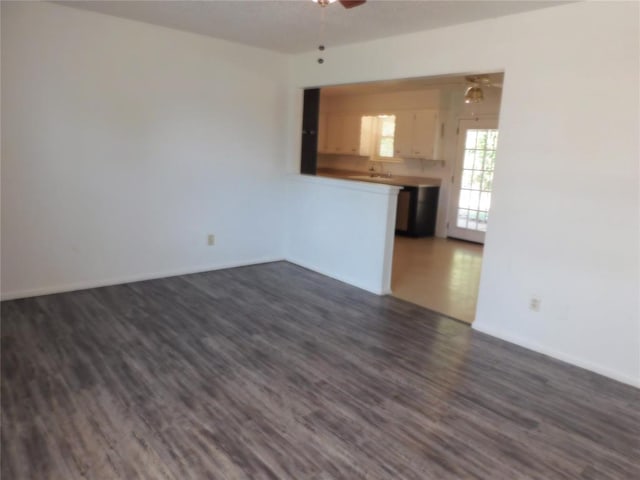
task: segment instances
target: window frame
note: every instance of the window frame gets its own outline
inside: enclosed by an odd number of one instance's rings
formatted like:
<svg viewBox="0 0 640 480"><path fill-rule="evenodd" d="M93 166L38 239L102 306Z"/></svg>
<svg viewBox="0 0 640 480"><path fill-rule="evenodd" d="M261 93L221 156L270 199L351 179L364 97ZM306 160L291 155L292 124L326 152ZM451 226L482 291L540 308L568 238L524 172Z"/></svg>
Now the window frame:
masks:
<svg viewBox="0 0 640 480"><path fill-rule="evenodd" d="M373 131L371 137L371 150L370 161L384 163L402 163L404 160L393 155L395 151L395 144L397 115L394 113L378 113L380 114L370 115L373 119ZM393 142L392 149L392 156L389 157L380 155L381 142L385 138L392 138ZM392 136L386 135L382 135L383 123L383 119L389 117L393 117L394 121L394 132Z"/></svg>

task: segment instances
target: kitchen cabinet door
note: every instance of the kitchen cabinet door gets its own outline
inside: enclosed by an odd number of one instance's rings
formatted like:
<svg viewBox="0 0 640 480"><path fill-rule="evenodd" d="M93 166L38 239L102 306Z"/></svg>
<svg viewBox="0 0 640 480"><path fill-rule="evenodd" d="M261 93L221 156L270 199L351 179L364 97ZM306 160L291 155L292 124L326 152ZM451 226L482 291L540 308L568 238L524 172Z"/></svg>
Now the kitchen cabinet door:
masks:
<svg viewBox="0 0 640 480"><path fill-rule="evenodd" d="M348 155L364 155L361 150L361 125L362 117L357 114L328 114L326 121L326 144L325 152Z"/></svg>
<svg viewBox="0 0 640 480"><path fill-rule="evenodd" d="M438 112L426 110L415 112L414 117L411 156L419 158L436 159L436 148L439 137L439 131Z"/></svg>
<svg viewBox="0 0 640 480"><path fill-rule="evenodd" d="M343 121L343 115L337 114L329 114L327 117L327 124L326 153L343 153L343 143L342 139Z"/></svg>
<svg viewBox="0 0 640 480"><path fill-rule="evenodd" d="M350 155L360 155L360 138L361 118L359 115L351 114L342 116L342 125L341 152Z"/></svg>
<svg viewBox="0 0 640 480"><path fill-rule="evenodd" d="M318 153L325 153L327 150L327 115L320 112L318 120Z"/></svg>
<svg viewBox="0 0 640 480"><path fill-rule="evenodd" d="M414 121L414 112L399 112L394 114L396 118L395 122L394 147L394 156L400 158L406 158L411 156L413 139Z"/></svg>
<svg viewBox="0 0 640 480"><path fill-rule="evenodd" d="M395 114L396 120L394 142L394 156L401 158L409 158L436 159L439 136L439 119L438 112L434 110L424 110L420 111L414 111L400 112Z"/></svg>
<svg viewBox="0 0 640 480"><path fill-rule="evenodd" d="M376 118L373 116L365 116L360 117L360 130L359 151L359 155L369 157L374 153L374 138L375 140L374 130L376 126Z"/></svg>

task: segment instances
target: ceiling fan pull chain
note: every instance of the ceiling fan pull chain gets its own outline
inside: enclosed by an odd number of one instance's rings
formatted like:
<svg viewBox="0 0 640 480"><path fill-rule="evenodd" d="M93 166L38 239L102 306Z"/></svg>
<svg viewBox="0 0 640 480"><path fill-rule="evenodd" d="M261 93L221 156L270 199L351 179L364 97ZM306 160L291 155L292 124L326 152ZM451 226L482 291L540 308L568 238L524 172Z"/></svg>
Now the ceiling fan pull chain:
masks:
<svg viewBox="0 0 640 480"><path fill-rule="evenodd" d="M321 53L325 50L324 41L323 43L324 38L325 28L325 8L321 8L320 35L320 39L318 48ZM324 59L321 55L316 61L320 64L324 63Z"/></svg>

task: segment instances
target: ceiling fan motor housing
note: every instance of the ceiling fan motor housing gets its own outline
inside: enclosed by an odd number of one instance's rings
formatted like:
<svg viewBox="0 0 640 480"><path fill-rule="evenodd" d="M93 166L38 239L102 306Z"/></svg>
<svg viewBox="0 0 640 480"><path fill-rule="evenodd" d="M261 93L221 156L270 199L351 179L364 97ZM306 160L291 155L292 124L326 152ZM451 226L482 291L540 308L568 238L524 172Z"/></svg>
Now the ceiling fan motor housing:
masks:
<svg viewBox="0 0 640 480"><path fill-rule="evenodd" d="M348 9L356 7L366 3L366 0L339 0L340 4L345 8ZM337 0L312 0L313 2L318 4L324 8Z"/></svg>

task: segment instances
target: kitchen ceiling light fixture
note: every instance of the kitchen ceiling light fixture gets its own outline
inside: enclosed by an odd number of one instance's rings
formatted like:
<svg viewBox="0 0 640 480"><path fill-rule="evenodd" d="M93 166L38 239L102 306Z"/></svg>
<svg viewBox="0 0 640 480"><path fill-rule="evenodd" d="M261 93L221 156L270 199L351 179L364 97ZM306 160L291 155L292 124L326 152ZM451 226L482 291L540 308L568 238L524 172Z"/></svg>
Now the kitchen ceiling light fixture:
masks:
<svg viewBox="0 0 640 480"><path fill-rule="evenodd" d="M482 88L502 88L502 83L498 82L498 83L493 82L488 74L481 74L464 77L469 84L469 85L465 92L464 99L465 103L481 103L484 99L484 92Z"/></svg>
<svg viewBox="0 0 640 480"><path fill-rule="evenodd" d="M473 85L468 87L464 95L464 102L468 104L471 103L481 103L484 99L484 94L481 88L477 85Z"/></svg>
<svg viewBox="0 0 640 480"><path fill-rule="evenodd" d="M312 0L313 2L318 4L322 7L325 7L332 3L333 3L337 0Z"/></svg>

